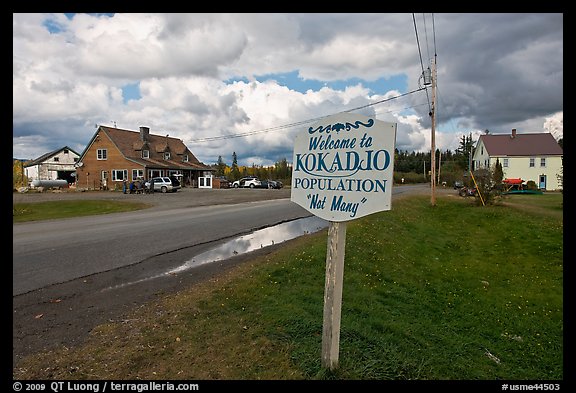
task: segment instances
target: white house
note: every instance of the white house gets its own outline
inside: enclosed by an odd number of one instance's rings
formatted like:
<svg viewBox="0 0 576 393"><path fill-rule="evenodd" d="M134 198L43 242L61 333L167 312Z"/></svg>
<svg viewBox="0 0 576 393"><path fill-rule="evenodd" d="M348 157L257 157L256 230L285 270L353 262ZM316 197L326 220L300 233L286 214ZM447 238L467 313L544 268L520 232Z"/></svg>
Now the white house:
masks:
<svg viewBox="0 0 576 393"><path fill-rule="evenodd" d="M551 133L535 133L517 134L516 129L512 129L511 134L484 134L479 137L473 157L473 169L494 167L498 159L502 167L504 178L520 178L526 182L533 180L541 190L557 190L561 188L557 176L561 174L563 163L563 150Z"/></svg>
<svg viewBox="0 0 576 393"><path fill-rule="evenodd" d="M25 175L30 183L35 180L54 180L59 179L66 180L70 183L75 183L76 170L75 165L79 158L79 154L67 146L45 154L33 160L27 161L24 165Z"/></svg>

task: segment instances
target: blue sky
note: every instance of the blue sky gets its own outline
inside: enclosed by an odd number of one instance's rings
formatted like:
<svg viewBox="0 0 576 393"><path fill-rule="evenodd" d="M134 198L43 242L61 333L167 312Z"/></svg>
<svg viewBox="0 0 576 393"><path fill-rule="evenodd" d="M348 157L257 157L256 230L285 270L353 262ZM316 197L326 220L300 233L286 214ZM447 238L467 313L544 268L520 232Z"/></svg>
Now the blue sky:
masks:
<svg viewBox="0 0 576 393"><path fill-rule="evenodd" d="M273 74L255 75L254 79L260 82L275 81L281 86L284 86L292 90L305 93L309 90L317 91L324 87L327 87L336 90L344 91L346 87L360 84L369 89L371 93L384 94L391 90L406 91L407 87L407 75L398 75L387 78L379 78L373 81L369 81L358 78L349 78L345 80L321 81L322 80L305 79L299 76L298 69L291 72ZM225 83L232 83L238 81L249 82L248 78L244 77L238 78L230 78Z"/></svg>
<svg viewBox="0 0 576 393"><path fill-rule="evenodd" d="M437 50L438 84L436 147L455 151L462 133L478 135L486 129L494 133L508 133L514 127L520 132L551 132L560 138L563 134L563 14L135 14L13 14L13 155L19 158L34 158L65 145L82 152L99 124L134 130L146 125L154 133L179 137L203 163L215 163L220 155L228 162L235 151L241 164L269 165L282 158L291 159L294 136L299 128L282 126L362 107L360 113L398 124L396 147L408 151L430 150L429 96L423 90L397 99L390 99L421 87L422 64L428 68ZM239 137L226 139L225 134Z"/></svg>
<svg viewBox="0 0 576 393"><path fill-rule="evenodd" d="M129 100L138 100L142 98L140 91L140 86L139 82L135 82L137 83L133 83L127 84L121 87L122 91L123 101L125 105Z"/></svg>

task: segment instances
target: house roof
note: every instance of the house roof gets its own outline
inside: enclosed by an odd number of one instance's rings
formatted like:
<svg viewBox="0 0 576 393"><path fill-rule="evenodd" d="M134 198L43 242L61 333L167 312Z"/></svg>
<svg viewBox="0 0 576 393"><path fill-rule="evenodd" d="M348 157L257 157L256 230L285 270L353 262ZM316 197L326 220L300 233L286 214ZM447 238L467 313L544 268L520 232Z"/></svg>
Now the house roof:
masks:
<svg viewBox="0 0 576 393"><path fill-rule="evenodd" d="M490 156L526 156L559 155L563 155L563 151L551 133L524 133L513 136L510 134L491 134L481 135L478 142L482 141L486 150Z"/></svg>
<svg viewBox="0 0 576 393"><path fill-rule="evenodd" d="M67 146L65 146L45 154L35 159L25 162L24 166L26 167L40 164L47 160L51 157L66 149L80 157L80 154L75 151Z"/></svg>
<svg viewBox="0 0 576 393"><path fill-rule="evenodd" d="M152 134L148 133L145 141L141 140L141 132L102 126L100 126L100 130L106 133L122 154L129 159L144 166L158 168L209 170L213 169L199 161L180 139L171 137ZM142 158L141 152L142 148L148 148L149 152L149 159ZM163 158L165 152L170 152L171 159L167 160ZM184 154L188 154L188 162L184 162L182 158Z"/></svg>

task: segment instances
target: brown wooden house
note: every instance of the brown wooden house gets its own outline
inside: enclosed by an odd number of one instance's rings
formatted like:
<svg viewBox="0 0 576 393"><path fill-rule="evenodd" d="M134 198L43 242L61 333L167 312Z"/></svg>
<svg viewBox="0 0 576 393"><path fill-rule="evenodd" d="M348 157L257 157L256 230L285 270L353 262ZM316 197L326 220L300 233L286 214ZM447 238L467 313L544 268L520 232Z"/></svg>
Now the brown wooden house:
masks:
<svg viewBox="0 0 576 393"><path fill-rule="evenodd" d="M176 176L180 178L183 186L198 187L198 177L210 175L213 169L199 161L180 139L165 136L150 134L148 127L140 127L140 132L103 126L99 127L78 159L76 174L77 187L92 189L121 189L124 181L130 182L140 179L148 180L153 177L162 176Z"/></svg>

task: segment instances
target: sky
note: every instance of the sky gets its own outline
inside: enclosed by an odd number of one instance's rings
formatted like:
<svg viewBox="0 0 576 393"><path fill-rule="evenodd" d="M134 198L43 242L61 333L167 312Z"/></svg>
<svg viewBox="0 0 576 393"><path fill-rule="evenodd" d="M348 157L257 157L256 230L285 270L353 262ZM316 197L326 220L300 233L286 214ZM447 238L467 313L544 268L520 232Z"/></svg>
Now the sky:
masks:
<svg viewBox="0 0 576 393"><path fill-rule="evenodd" d="M284 158L292 162L294 137L322 117L346 111L397 124L396 148L405 151L430 152L431 130L430 105L433 101L430 86L425 90L421 73L437 61L437 85L435 141L437 149L456 151L462 136L472 133L474 141L486 130L493 134L508 133L515 127L518 133L551 132L557 139L563 137L563 14L487 14L358 13L168 14L54 14L14 13L13 18L13 158L32 159L65 146L82 153L99 125L138 131L140 126L150 127L150 133L178 138L205 164L215 164L220 156L230 166L235 151L240 165L270 165Z"/></svg>

